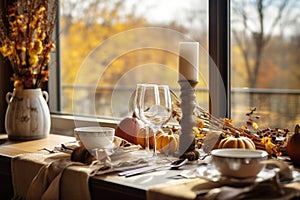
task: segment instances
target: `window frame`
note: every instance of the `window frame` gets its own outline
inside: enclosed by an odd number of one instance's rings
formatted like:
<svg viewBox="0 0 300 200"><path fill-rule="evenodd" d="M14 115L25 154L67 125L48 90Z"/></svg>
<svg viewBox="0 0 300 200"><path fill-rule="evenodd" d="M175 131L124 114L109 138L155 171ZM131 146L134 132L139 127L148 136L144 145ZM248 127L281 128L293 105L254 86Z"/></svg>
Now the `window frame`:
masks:
<svg viewBox="0 0 300 200"><path fill-rule="evenodd" d="M210 0L209 3L209 32L208 30L209 37L208 41L209 45L209 54L212 59L209 63L209 84L210 102L209 109L211 114L217 117L223 117L230 118L231 114L231 79L230 56L231 52L230 37L230 0ZM221 81L216 75L216 73L220 73ZM225 87L225 97L223 96L222 91ZM214 69L216 65L217 69Z"/></svg>
<svg viewBox="0 0 300 200"><path fill-rule="evenodd" d="M56 15L56 19L57 19L53 37L55 37L56 43L55 55L52 56L51 59L56 61L55 67L50 68L50 74L53 76L49 76L49 80L48 89L50 95L49 101L49 105L50 111L56 110L55 111L59 112L62 110L61 105L62 98L61 97L62 93L61 92L61 64L61 58L60 54L61 52L60 45L60 41L59 37L60 33L59 29L60 25L60 12L59 14L60 6L59 0L58 2Z"/></svg>

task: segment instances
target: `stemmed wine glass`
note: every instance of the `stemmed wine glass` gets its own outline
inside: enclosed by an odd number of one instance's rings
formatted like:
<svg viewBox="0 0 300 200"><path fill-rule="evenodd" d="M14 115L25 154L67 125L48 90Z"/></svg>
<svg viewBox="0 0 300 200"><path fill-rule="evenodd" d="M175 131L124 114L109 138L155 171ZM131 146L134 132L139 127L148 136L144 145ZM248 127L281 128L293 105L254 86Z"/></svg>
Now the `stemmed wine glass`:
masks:
<svg viewBox="0 0 300 200"><path fill-rule="evenodd" d="M143 140L144 138L144 148L148 154L150 150L150 133L149 126L146 121L143 120L140 115L141 105L142 89L142 88L144 84L137 84L136 88L135 93L133 104L134 112L137 118L138 118L144 122L145 126L145 134Z"/></svg>
<svg viewBox="0 0 300 200"><path fill-rule="evenodd" d="M156 134L158 130L162 127L162 125L169 121L172 111L172 104L170 92L168 85L146 84L137 84L137 93L135 101L135 111L142 121L148 125L153 131L154 138L153 157L157 157L156 144Z"/></svg>

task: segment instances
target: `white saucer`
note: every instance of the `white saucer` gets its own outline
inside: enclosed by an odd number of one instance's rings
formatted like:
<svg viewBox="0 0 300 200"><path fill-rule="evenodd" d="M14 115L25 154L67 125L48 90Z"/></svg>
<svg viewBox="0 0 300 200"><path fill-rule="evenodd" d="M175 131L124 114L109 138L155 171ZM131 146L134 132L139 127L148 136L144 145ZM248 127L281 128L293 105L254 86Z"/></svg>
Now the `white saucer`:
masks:
<svg viewBox="0 0 300 200"><path fill-rule="evenodd" d="M277 168L276 170L272 169L273 170L268 169L264 169L259 173L258 173L256 177L246 178L241 178L227 177L221 176L220 172L213 166L211 165L207 165L205 166L201 166L197 168L197 177L200 177L214 182L218 182L224 185L243 186L255 183L260 182L273 178L276 174Z"/></svg>

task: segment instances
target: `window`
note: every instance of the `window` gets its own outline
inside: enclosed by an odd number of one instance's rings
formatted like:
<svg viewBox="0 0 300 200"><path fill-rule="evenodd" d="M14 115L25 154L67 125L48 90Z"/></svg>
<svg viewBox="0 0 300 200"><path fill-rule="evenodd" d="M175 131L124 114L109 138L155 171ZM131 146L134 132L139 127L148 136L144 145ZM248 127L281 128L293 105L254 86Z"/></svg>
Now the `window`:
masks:
<svg viewBox="0 0 300 200"><path fill-rule="evenodd" d="M263 0L231 0L231 64L232 72L231 76L232 92L231 104L232 108L232 116L238 123L242 123L239 119L245 121L245 111L251 107L256 107L256 113L261 116L258 122L260 126L274 128L288 128L293 131L295 126L300 120L300 96L299 43L300 33L298 29L299 25L300 4L298 1L280 0L269 1Z"/></svg>
<svg viewBox="0 0 300 200"><path fill-rule="evenodd" d="M175 92L179 93L179 86L177 82L177 66L176 43L180 40L189 40L198 41L202 48L200 52L200 81L197 87L197 101L203 107L209 109L209 101L208 86L213 91L215 74L209 74L208 67L212 60L216 64L223 79L221 84L225 90L225 102L215 97L217 104L228 111L227 116L231 117L237 126L243 125L247 119L246 112L252 107L256 107L256 113L261 116L258 123L261 127L284 128L292 129L300 119L300 93L299 46L300 42L299 22L300 6L298 1L278 0L271 1L261 0L234 0L220 1L216 0L204 1L191 0L183 1L177 0L172 2L165 0L150 1L144 0L91 0L87 1L79 0L61 0L60 27L59 36L60 40L61 82L61 103L58 109L52 110L64 113L102 117L121 118L130 114L130 99L136 84L140 82L153 82L169 84ZM207 17L210 11L210 23ZM207 24L211 25L209 33ZM225 46L229 41L231 46ZM230 27L228 34L226 27ZM209 50L211 58L207 56Z"/></svg>
<svg viewBox="0 0 300 200"><path fill-rule="evenodd" d="M197 86L198 100L206 108L208 104L207 65L208 60L207 45L208 20L207 11L207 1L189 0L185 1L175 0L171 2L167 0L157 0L153 1L141 0L113 0L109 1L101 0L77 1L61 0L60 7L60 29L59 33L60 45L61 85L61 112L88 116L120 118L130 115L130 99L137 83L142 82L153 82L170 85L179 96L179 88L177 71L178 61L178 41L196 41L200 43L200 66L202 74L198 75L200 80Z"/></svg>

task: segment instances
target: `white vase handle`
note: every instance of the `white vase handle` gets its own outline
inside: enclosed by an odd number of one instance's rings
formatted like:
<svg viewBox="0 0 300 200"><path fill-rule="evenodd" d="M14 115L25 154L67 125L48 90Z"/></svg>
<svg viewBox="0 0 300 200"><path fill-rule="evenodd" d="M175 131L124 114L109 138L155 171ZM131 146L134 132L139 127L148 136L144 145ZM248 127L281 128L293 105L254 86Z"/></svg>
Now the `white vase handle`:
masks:
<svg viewBox="0 0 300 200"><path fill-rule="evenodd" d="M45 97L46 102L48 102L49 96L47 92L45 91L42 92L44 99Z"/></svg>
<svg viewBox="0 0 300 200"><path fill-rule="evenodd" d="M6 95L6 102L9 104L11 101L11 99L13 95L11 92L8 92Z"/></svg>

